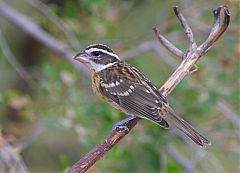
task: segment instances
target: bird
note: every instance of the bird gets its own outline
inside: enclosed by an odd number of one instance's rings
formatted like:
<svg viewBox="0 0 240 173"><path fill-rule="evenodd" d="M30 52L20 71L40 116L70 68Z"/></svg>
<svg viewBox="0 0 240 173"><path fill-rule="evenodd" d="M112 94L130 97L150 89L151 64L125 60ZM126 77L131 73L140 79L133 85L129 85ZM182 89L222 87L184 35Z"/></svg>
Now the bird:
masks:
<svg viewBox="0 0 240 173"><path fill-rule="evenodd" d="M115 108L124 113L131 116L149 120L166 129L173 125L185 134L197 144L202 147L204 147L212 143L202 135L187 122L179 116L175 112L169 105L167 100L145 75L132 65L122 61L114 51L104 44L93 44L88 46L73 57L77 61L87 65L90 70L92 78L92 87L95 94Z"/></svg>

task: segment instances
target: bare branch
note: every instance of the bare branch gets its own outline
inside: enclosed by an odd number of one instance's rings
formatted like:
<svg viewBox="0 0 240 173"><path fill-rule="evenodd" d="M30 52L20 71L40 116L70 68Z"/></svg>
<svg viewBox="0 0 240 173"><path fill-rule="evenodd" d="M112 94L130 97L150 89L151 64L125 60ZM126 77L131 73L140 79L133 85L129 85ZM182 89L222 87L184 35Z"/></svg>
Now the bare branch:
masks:
<svg viewBox="0 0 240 173"><path fill-rule="evenodd" d="M215 17L215 23L217 24L214 24L213 28L215 28L219 25L220 21L220 12L223 7L225 16L223 24L223 25L220 27L225 29L212 29L213 32L211 32L209 37L206 42L204 42L201 46L196 49L191 49L191 45L188 46L190 46L184 56L186 56L185 58L179 66L171 76L166 83L162 86L160 90L163 94L166 92L171 92L185 76L189 73L190 73L190 70L192 67L200 58L207 50L206 47L213 45L213 44L223 33L226 29L229 23L230 19L229 13L227 7L228 6L220 6L217 10L214 17ZM169 49L170 53L171 52L173 51ZM187 21L183 21L181 22L185 22ZM209 40L209 45L208 43Z"/></svg>
<svg viewBox="0 0 240 173"><path fill-rule="evenodd" d="M7 168L9 169L9 172L18 173L29 173L29 171L26 166L24 162L22 160L20 154L19 156L20 148L15 147L8 144L4 139L1 133L0 135L0 170L4 170L2 169Z"/></svg>
<svg viewBox="0 0 240 173"><path fill-rule="evenodd" d="M188 51L185 52L187 52L193 50L197 48L197 45L195 41L193 33L186 20L182 14L183 13L180 13L177 6L176 6L174 7L173 8L173 9L175 13L178 18L184 29L185 33L186 34L189 41L189 46Z"/></svg>
<svg viewBox="0 0 240 173"><path fill-rule="evenodd" d="M195 51L193 52L189 52L189 56L186 57L175 71L169 78L165 84L160 88L160 92L165 95L167 95L167 93L170 93L182 80L189 72L190 70L200 57L200 55Z"/></svg>
<svg viewBox="0 0 240 173"><path fill-rule="evenodd" d="M73 34L64 23L65 22L62 22L60 18L57 17L59 16L54 15L53 12L50 11L50 8L39 0L24 0L28 3L40 11L46 16L48 17L50 21L56 25L65 35L68 41L74 49L79 49L81 47L78 41L74 36Z"/></svg>
<svg viewBox="0 0 240 173"><path fill-rule="evenodd" d="M159 42L158 42L155 40L149 40L151 41L146 41L141 43L132 50L128 52L121 55L120 54L121 60L127 60L131 58L133 58L144 53L149 51L153 51L160 55L163 60L169 65L175 67L173 68L177 68L178 65L176 61L168 54L167 50L161 47L159 47Z"/></svg>
<svg viewBox="0 0 240 173"><path fill-rule="evenodd" d="M15 57L10 50L10 49L3 34L2 33L1 29L0 31L0 46L4 55L4 56L8 62L16 71L19 75L30 87L34 88L36 87L36 83L33 80L31 75L23 68L21 66L17 61Z"/></svg>
<svg viewBox="0 0 240 173"><path fill-rule="evenodd" d="M205 42L198 47L198 50L200 54L202 54L206 53L209 48L217 41L226 30L229 24L230 20L230 14L227 6L225 4L224 6L220 6L216 9L213 11L214 17L214 22L211 30L209 36ZM222 8L223 8L224 14L224 19L222 25L221 24L220 17L220 13Z"/></svg>
<svg viewBox="0 0 240 173"><path fill-rule="evenodd" d="M217 105L219 109L223 114L225 116L234 124L240 129L240 120L239 116L235 113L228 107L226 102L222 100L220 101L219 102L218 100Z"/></svg>
<svg viewBox="0 0 240 173"><path fill-rule="evenodd" d="M195 166L193 162L187 159L180 154L178 152L175 147L169 144L169 145L166 146L166 151L170 157L171 157L175 160L181 165L182 165L187 173L195 173Z"/></svg>
<svg viewBox="0 0 240 173"><path fill-rule="evenodd" d="M73 165L69 171L66 172L71 173L82 173L87 171L96 161L100 159L116 144L127 134L126 131L122 130L124 131L113 131L107 136L105 140L104 140L98 145L88 153L76 163ZM129 121L128 120L127 124L125 124L129 130L130 131L137 123L140 119L141 118L136 118Z"/></svg>
<svg viewBox="0 0 240 173"><path fill-rule="evenodd" d="M168 40L161 34L160 29L155 27L154 29L153 27L153 29L155 33L162 45L172 53L177 56L183 58L184 53L180 50Z"/></svg>
<svg viewBox="0 0 240 173"><path fill-rule="evenodd" d="M16 145L17 146L21 148L22 149L28 148L27 147L31 144L42 134L45 129L47 120L43 118L38 119L36 122L33 123L33 124L26 134L24 136L17 140Z"/></svg>
<svg viewBox="0 0 240 173"><path fill-rule="evenodd" d="M223 113L223 115L233 123L236 127L240 128L240 118L238 118L238 116L228 105L223 99L219 99L216 104L218 110ZM175 59L167 54L162 50L159 49L161 48L157 48L155 51L157 52L163 61L172 67L173 70L175 68L177 63ZM200 84L194 84L193 79L194 81L193 77L190 82L191 82L191 86L196 88L196 92L197 91L200 93L207 92L205 87L204 87Z"/></svg>
<svg viewBox="0 0 240 173"><path fill-rule="evenodd" d="M134 57L145 52L153 50L153 46L154 47L156 42L151 41L147 41L145 42L144 42L139 45L133 50L121 56L121 60L126 60L130 58Z"/></svg>
<svg viewBox="0 0 240 173"><path fill-rule="evenodd" d="M40 42L49 49L62 56L68 60L75 67L79 70L81 70L85 75L89 76L88 69L87 71L86 67L79 63L77 66L75 62L72 58L74 54L65 43L60 40L57 39L49 34L45 31L28 17L20 13L12 8L4 2L5 1L0 0L0 15L3 16L18 27L20 28L26 33L30 35L34 38Z"/></svg>

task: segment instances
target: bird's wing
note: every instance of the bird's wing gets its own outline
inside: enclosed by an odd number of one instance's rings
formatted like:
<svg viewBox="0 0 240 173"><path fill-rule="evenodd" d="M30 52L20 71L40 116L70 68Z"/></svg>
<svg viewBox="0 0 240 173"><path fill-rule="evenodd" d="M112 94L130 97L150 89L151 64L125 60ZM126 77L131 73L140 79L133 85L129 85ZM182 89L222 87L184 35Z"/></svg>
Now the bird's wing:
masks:
<svg viewBox="0 0 240 173"><path fill-rule="evenodd" d="M169 126L167 122L161 116L163 108L167 102L165 100L154 86L138 71L133 67L129 65L128 67L122 66L117 69L117 67L112 68L115 70L108 70L102 79L100 83L100 90L103 95L109 98L119 105L124 110L128 113L142 118L148 119L156 123L165 128L168 128Z"/></svg>

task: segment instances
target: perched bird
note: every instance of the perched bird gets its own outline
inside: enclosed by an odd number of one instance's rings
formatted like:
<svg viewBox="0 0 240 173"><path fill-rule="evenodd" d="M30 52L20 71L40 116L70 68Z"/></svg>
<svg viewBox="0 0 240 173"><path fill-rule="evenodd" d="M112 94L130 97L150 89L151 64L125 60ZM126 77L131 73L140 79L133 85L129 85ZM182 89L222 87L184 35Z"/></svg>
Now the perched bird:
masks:
<svg viewBox="0 0 240 173"><path fill-rule="evenodd" d="M167 101L161 94L157 88L137 69L131 65L125 62L120 60L118 56L108 47L102 44L95 44L87 47L76 55L75 54L74 59L82 63L85 63L90 68L92 75L92 87L96 94L101 98L110 104L114 107L127 114L142 118L147 119L157 124L166 129L173 124L190 138L198 145L203 146L210 145L210 141L205 138L198 132L188 123L177 115L169 105Z"/></svg>

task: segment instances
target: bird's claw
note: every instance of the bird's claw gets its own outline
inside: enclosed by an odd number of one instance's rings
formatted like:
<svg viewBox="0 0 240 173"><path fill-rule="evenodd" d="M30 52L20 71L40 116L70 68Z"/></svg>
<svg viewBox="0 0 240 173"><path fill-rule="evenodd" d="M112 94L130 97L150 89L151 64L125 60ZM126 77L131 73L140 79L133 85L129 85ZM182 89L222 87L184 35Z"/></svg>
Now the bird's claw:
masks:
<svg viewBox="0 0 240 173"><path fill-rule="evenodd" d="M113 131L124 131L125 133L129 133L129 128L125 125L121 124L121 122L116 123L113 127L112 130Z"/></svg>
<svg viewBox="0 0 240 173"><path fill-rule="evenodd" d="M130 131L126 124L130 121L136 118L135 116L128 116L128 117L118 122L113 126L112 131L125 131L123 132L128 133Z"/></svg>

